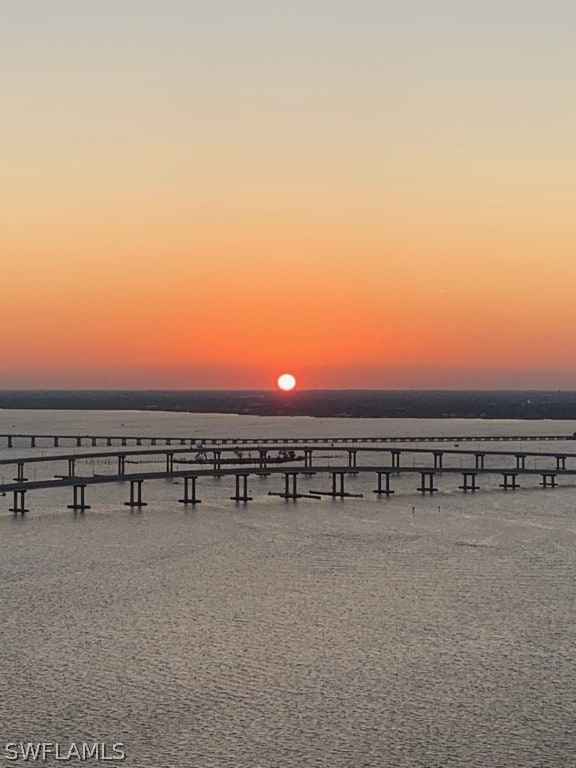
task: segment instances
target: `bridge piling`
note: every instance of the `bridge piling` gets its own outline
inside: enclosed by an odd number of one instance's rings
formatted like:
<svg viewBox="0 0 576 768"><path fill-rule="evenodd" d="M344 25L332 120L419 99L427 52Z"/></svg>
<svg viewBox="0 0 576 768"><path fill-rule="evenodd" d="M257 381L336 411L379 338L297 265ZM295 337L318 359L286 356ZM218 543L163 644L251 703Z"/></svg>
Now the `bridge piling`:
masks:
<svg viewBox="0 0 576 768"><path fill-rule="evenodd" d="M320 500L321 496L310 493L308 494L298 493L297 488L297 482L298 472L284 472L285 480L285 488L284 492L275 492L269 491L268 495L278 496L287 499L310 498ZM291 490L290 487L290 479L291 481Z"/></svg>
<svg viewBox="0 0 576 768"><path fill-rule="evenodd" d="M24 469L25 463L21 461L17 463L17 476L13 479L18 482L25 482L28 480L27 479L24 475Z"/></svg>
<svg viewBox="0 0 576 768"><path fill-rule="evenodd" d="M521 486L517 483L517 473L513 472L502 472L503 481L504 482L498 485L505 490L511 489L514 490Z"/></svg>
<svg viewBox="0 0 576 768"><path fill-rule="evenodd" d="M541 476L542 476L542 480L540 484L544 489L556 487L556 481L557 475L553 472L543 472Z"/></svg>
<svg viewBox="0 0 576 768"><path fill-rule="evenodd" d="M463 472L463 484L458 487L465 492L471 491L474 492L480 488L476 483L477 473L475 472ZM469 482L469 478L471 478L471 482Z"/></svg>
<svg viewBox="0 0 576 768"><path fill-rule="evenodd" d="M434 464L434 468L437 469L441 469L443 466L443 458L444 452L436 450L434 452L433 450Z"/></svg>
<svg viewBox="0 0 576 768"><path fill-rule="evenodd" d="M27 512L30 510L25 507L25 501L26 489L15 489L13 492L13 506L9 508L9 511L13 512L15 517L19 514L23 516Z"/></svg>
<svg viewBox="0 0 576 768"><path fill-rule="evenodd" d="M247 483L249 475L248 473L240 473L235 475L235 495L229 498L232 500L239 502L248 502L254 498L248 495ZM240 482L241 478L243 483L242 494L240 491Z"/></svg>
<svg viewBox="0 0 576 768"><path fill-rule="evenodd" d="M196 485L197 475L189 475L184 477L184 498L178 500L179 503L188 504L198 504L202 501L196 497ZM191 491L188 489L191 484Z"/></svg>
<svg viewBox="0 0 576 768"><path fill-rule="evenodd" d="M428 493L432 494L438 490L438 488L434 487L434 480L435 472L429 471L424 471L420 473L421 475L421 485L416 489L423 493Z"/></svg>
<svg viewBox="0 0 576 768"><path fill-rule="evenodd" d="M378 485L377 489L373 490L373 493L380 495L389 495L394 493L395 491L390 488L390 477L391 473L387 471L383 472L377 471ZM382 479L383 475L386 478L385 483L385 488L382 488Z"/></svg>
<svg viewBox="0 0 576 768"><path fill-rule="evenodd" d="M332 473L332 491L318 490L310 490L310 494L330 496L340 498L349 497L361 497L364 495L360 493L352 493L344 491L344 481L346 473L336 471ZM339 481L339 488L337 488L337 478Z"/></svg>
<svg viewBox="0 0 576 768"><path fill-rule="evenodd" d="M123 503L127 506L134 507L142 507L147 505L147 503L142 501L142 487L143 479L130 479L130 500Z"/></svg>
<svg viewBox="0 0 576 768"><path fill-rule="evenodd" d="M82 512L87 509L90 509L90 505L85 504L85 484L74 484L73 489L73 500L72 504L67 505L67 509L72 509L76 512Z"/></svg>

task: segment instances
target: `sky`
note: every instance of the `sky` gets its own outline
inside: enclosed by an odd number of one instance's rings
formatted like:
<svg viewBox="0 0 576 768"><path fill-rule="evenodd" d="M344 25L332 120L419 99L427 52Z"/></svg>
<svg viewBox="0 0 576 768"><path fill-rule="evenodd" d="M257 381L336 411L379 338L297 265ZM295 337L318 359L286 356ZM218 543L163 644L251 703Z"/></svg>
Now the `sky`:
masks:
<svg viewBox="0 0 576 768"><path fill-rule="evenodd" d="M293 372L302 388L574 389L576 385L576 45L576 3L559 0L0 0L0 388L268 389L283 371Z"/></svg>

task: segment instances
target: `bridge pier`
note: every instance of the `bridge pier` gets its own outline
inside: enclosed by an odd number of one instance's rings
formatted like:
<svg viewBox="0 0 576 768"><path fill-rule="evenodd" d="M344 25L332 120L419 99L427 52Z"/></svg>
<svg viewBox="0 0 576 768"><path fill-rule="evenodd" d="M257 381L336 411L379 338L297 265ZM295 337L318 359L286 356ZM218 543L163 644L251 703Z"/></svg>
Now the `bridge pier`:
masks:
<svg viewBox="0 0 576 768"><path fill-rule="evenodd" d="M437 469L441 469L443 466L443 457L444 453L441 451L435 450L434 452L433 450L434 464L434 468Z"/></svg>
<svg viewBox="0 0 576 768"><path fill-rule="evenodd" d="M73 487L73 500L72 504L67 505L67 508L82 512L85 510L90 508L90 506L85 504L85 484L75 484Z"/></svg>
<svg viewBox="0 0 576 768"><path fill-rule="evenodd" d="M298 493L297 488L297 482L298 472L285 472L285 488L284 492L275 492L269 491L268 495L278 496L286 499L309 498L320 500L322 497L312 494ZM291 483L291 489L289 488Z"/></svg>
<svg viewBox="0 0 576 768"><path fill-rule="evenodd" d="M122 446L126 446L127 444L127 439L126 437L122 437L121 440L121 444Z"/></svg>
<svg viewBox="0 0 576 768"><path fill-rule="evenodd" d="M117 459L117 464L118 462L117 470L117 474L121 476L125 475L125 461L126 457L123 455L118 454Z"/></svg>
<svg viewBox="0 0 576 768"><path fill-rule="evenodd" d="M80 436L79 435L76 439L76 443L77 447L81 447L82 445L82 437Z"/></svg>
<svg viewBox="0 0 576 768"><path fill-rule="evenodd" d="M267 467L267 460L268 456L266 448L260 448L258 449L259 457L259 468L262 469L266 469Z"/></svg>
<svg viewBox="0 0 576 768"><path fill-rule="evenodd" d="M474 492L480 488L476 483L477 473L475 472L463 472L463 484L458 487L465 492L470 491ZM471 482L469 482L469 478L471 478Z"/></svg>
<svg viewBox="0 0 576 768"><path fill-rule="evenodd" d="M23 462L17 462L17 476L12 479L18 482L25 482L28 480L27 479L24 475L24 469L25 463Z"/></svg>
<svg viewBox="0 0 576 768"><path fill-rule="evenodd" d="M553 472L544 472L540 475L542 476L542 480L540 484L544 489L548 488L552 488L556 487L556 479L557 475Z"/></svg>
<svg viewBox="0 0 576 768"><path fill-rule="evenodd" d="M556 455L556 468L559 470L565 470L566 468L566 458L568 458L564 455Z"/></svg>
<svg viewBox="0 0 576 768"><path fill-rule="evenodd" d="M112 446L112 439L111 437L107 437L106 440L106 445L108 446Z"/></svg>
<svg viewBox="0 0 576 768"><path fill-rule="evenodd" d="M54 435L53 441L53 445L54 447L58 447L59 445L59 437L55 436Z"/></svg>
<svg viewBox="0 0 576 768"><path fill-rule="evenodd" d="M190 475L188 476L184 476L184 498L177 500L181 503L186 504L196 504L201 503L201 500L197 498L196 493L196 485L197 475ZM188 489L191 484L191 491Z"/></svg>
<svg viewBox="0 0 576 768"><path fill-rule="evenodd" d="M423 493L427 493L427 492L431 494L439 490L434 485L434 477L435 473L430 471L425 471L420 473L421 475L421 486L416 489Z"/></svg>
<svg viewBox="0 0 576 768"><path fill-rule="evenodd" d="M213 453L213 469L216 473L217 472L221 470L221 451L219 450L214 450Z"/></svg>
<svg viewBox="0 0 576 768"><path fill-rule="evenodd" d="M364 495L360 493L352 493L344 491L344 480L346 472L332 472L332 491L314 490L310 490L310 493L318 495L324 495L341 498L348 497L361 497ZM337 489L337 479L339 479L339 489Z"/></svg>
<svg viewBox="0 0 576 768"><path fill-rule="evenodd" d="M12 448L13 446L13 440L12 435L8 435L7 438L7 446L8 448Z"/></svg>
<svg viewBox="0 0 576 768"><path fill-rule="evenodd" d="M525 467L525 462L526 456L521 454L516 454L515 459L516 457L516 468L519 469L524 469Z"/></svg>
<svg viewBox="0 0 576 768"><path fill-rule="evenodd" d="M19 514L23 515L30 510L25 507L25 499L26 489L15 489L13 492L13 506L9 508L9 511L13 512L15 516Z"/></svg>
<svg viewBox="0 0 576 768"><path fill-rule="evenodd" d="M75 459L73 458L69 458L68 461L68 477L73 477L75 474Z"/></svg>
<svg viewBox="0 0 576 768"><path fill-rule="evenodd" d="M390 485L390 477L391 473L387 471L383 472L377 472L378 481L378 485L377 489L373 490L373 493L380 495L384 494L389 495L394 493L394 490L391 490ZM385 488L382 488L382 479L383 475L386 478L385 483Z"/></svg>
<svg viewBox="0 0 576 768"><path fill-rule="evenodd" d="M391 456L391 466L394 468L399 468L400 466L401 452L402 454L401 450L396 449L392 449L390 452Z"/></svg>
<svg viewBox="0 0 576 768"><path fill-rule="evenodd" d="M147 503L142 501L142 487L143 479L130 479L130 500L123 503L126 505L132 507L142 507L147 505Z"/></svg>
<svg viewBox="0 0 576 768"><path fill-rule="evenodd" d="M30 443L30 447L36 447L36 436L31 436Z"/></svg>
<svg viewBox="0 0 576 768"><path fill-rule="evenodd" d="M95 447L97 446L97 439L96 437L92 437L91 442L92 446Z"/></svg>
<svg viewBox="0 0 576 768"><path fill-rule="evenodd" d="M174 453L172 452L166 452L165 456L166 462L166 466L165 470L168 474L168 472L173 472L174 470Z"/></svg>
<svg viewBox="0 0 576 768"><path fill-rule="evenodd" d="M506 472L502 474L503 478L503 482L498 486L506 490L510 489L515 490L521 486L517 483L517 473L513 472Z"/></svg>
<svg viewBox="0 0 576 768"><path fill-rule="evenodd" d="M239 502L247 502L253 499L253 497L249 496L248 493L247 483L249 474L247 473L240 474L235 474L235 495L229 498L232 500ZM240 482L241 478L243 483L242 494L240 491Z"/></svg>
<svg viewBox="0 0 576 768"><path fill-rule="evenodd" d="M307 468L312 468L313 464L313 449L304 449L304 467Z"/></svg>
<svg viewBox="0 0 576 768"><path fill-rule="evenodd" d="M475 468L478 469L484 469L485 459L485 454L483 453L475 453Z"/></svg>

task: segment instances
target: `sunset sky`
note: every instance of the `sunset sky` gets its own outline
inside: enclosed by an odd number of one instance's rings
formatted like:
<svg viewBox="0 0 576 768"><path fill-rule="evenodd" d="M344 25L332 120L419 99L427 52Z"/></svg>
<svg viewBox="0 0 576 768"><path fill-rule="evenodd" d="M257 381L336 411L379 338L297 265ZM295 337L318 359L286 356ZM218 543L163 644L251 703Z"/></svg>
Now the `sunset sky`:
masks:
<svg viewBox="0 0 576 768"><path fill-rule="evenodd" d="M0 0L0 254L0 388L269 388L283 370L293 372L302 388L576 388L576 3L559 0Z"/></svg>

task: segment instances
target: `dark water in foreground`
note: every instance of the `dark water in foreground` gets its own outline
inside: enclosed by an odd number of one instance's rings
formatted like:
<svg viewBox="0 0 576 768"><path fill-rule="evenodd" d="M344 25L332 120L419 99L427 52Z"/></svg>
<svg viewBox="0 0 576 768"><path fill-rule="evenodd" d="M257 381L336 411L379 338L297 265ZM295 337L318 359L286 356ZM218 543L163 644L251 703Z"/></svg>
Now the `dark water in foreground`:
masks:
<svg viewBox="0 0 576 768"><path fill-rule="evenodd" d="M576 648L574 583L576 575L576 489L503 491L487 490L465 497L448 482L432 499L420 497L409 479L390 500L377 500L370 492L373 481L350 479L351 489L366 492L363 499L284 502L265 496L274 479L250 481L255 501L236 508L221 480L207 481L199 508L185 512L175 502L179 491L164 481L150 485L145 511L136 515L122 505L127 489L100 489L91 494L92 510L75 519L59 498L45 496L23 521L9 516L7 499L1 499L0 750L6 741L124 742L127 766L201 768L290 766L423 768L465 766L476 768L570 768L576 766ZM2 430L35 422L39 431L80 429L84 433L105 431L107 418L140 432L260 434L313 434L318 422L230 417L186 417L178 422L158 414L17 414L0 414ZM412 422L356 423L319 424L324 434L434 431L518 431L518 424L436 424ZM521 428L527 433L559 433L569 425L536 423Z"/></svg>

